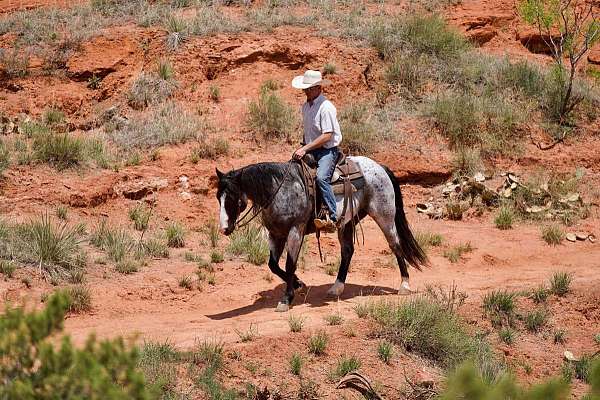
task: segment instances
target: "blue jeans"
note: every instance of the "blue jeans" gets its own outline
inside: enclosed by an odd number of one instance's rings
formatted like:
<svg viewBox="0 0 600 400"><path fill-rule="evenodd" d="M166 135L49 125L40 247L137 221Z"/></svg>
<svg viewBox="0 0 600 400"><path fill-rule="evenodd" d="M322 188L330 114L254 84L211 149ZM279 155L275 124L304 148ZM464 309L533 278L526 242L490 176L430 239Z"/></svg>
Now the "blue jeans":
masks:
<svg viewBox="0 0 600 400"><path fill-rule="evenodd" d="M337 220L336 211L336 200L331 185L331 179L335 169L335 163L337 159L339 151L337 147L334 147L329 149L323 148L315 149L308 152L313 155L318 166L317 169L316 182L321 194L326 207L329 211L331 220L335 222Z"/></svg>

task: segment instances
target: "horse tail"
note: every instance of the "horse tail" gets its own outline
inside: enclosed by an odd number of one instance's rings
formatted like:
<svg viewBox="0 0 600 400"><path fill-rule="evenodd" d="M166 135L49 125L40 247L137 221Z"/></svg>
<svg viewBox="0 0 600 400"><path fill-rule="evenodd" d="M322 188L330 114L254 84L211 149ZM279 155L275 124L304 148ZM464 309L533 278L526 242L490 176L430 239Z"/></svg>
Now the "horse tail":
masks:
<svg viewBox="0 0 600 400"><path fill-rule="evenodd" d="M395 224L399 237L400 244L403 255L406 261L412 266L421 271L421 266L425 266L429 265L429 261L425 253L413 235L408 224L404 211L403 205L403 201L398 180L390 169L384 166L383 167L391 181L394 189L396 210L395 217Z"/></svg>

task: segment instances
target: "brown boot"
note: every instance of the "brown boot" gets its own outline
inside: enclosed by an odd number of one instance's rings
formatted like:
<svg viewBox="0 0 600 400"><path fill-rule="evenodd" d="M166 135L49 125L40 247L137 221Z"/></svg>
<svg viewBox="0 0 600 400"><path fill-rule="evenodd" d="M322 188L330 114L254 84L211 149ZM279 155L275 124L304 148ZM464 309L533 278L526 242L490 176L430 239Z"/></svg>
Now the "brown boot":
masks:
<svg viewBox="0 0 600 400"><path fill-rule="evenodd" d="M316 229L327 233L334 233L336 230L336 224L330 219L329 215L326 215L325 219L320 219L318 218L314 219L314 222Z"/></svg>

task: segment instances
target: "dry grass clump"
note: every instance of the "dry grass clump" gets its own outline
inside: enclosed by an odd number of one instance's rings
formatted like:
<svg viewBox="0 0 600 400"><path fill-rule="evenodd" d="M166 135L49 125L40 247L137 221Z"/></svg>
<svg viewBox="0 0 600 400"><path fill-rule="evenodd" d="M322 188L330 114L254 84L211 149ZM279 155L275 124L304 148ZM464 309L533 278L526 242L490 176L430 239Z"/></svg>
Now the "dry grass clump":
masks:
<svg viewBox="0 0 600 400"><path fill-rule="evenodd" d="M229 152L230 145L228 140L221 137L216 137L218 138L213 138L202 141L196 146L191 150L190 157L190 161L194 164L198 162L202 159L209 159L214 160L223 155L227 155Z"/></svg>
<svg viewBox="0 0 600 400"><path fill-rule="evenodd" d="M248 261L256 265L264 264L268 260L269 254L269 246L261 226L255 224L251 224L243 229L237 230L231 235L228 251L235 255L244 255L247 257Z"/></svg>
<svg viewBox="0 0 600 400"><path fill-rule="evenodd" d="M248 126L254 133L259 134L267 138L282 138L289 140L293 129L297 123L293 111L277 93L276 91L262 87L258 100L249 102L246 122Z"/></svg>
<svg viewBox="0 0 600 400"><path fill-rule="evenodd" d="M131 106L136 109L143 109L149 106L163 101L169 98L178 87L178 82L175 80L173 68L168 61L159 61L156 70L151 72L144 72L140 73L134 82L128 94L128 101Z"/></svg>
<svg viewBox="0 0 600 400"><path fill-rule="evenodd" d="M123 150L154 148L169 144L179 144L193 139L202 141L213 128L210 124L172 102L167 102L148 113L132 119L108 132L109 136Z"/></svg>

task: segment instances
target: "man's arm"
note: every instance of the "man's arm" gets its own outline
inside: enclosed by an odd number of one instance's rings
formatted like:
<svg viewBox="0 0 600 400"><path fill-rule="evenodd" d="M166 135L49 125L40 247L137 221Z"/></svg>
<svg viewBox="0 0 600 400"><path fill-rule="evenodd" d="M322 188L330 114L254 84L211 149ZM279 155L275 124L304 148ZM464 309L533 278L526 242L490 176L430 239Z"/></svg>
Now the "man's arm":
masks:
<svg viewBox="0 0 600 400"><path fill-rule="evenodd" d="M308 151L313 150L319 148L331 139L333 132L326 132L328 133L323 133L313 141L296 150L293 155L293 157L299 159L303 157Z"/></svg>

